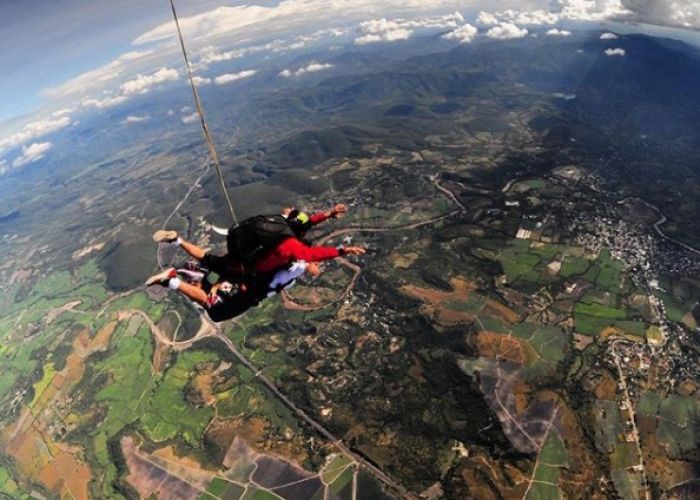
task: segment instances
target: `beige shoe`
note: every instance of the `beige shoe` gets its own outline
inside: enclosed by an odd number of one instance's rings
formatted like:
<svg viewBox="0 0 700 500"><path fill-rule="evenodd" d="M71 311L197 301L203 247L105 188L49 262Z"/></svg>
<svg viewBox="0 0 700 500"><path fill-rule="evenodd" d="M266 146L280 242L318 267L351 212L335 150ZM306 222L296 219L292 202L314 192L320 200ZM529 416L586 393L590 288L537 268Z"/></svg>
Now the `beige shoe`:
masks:
<svg viewBox="0 0 700 500"><path fill-rule="evenodd" d="M176 268L170 268L165 270L160 273L153 276L148 279L145 284L147 286L151 286L159 284L167 287L168 282L173 278L177 276Z"/></svg>
<svg viewBox="0 0 700 500"><path fill-rule="evenodd" d="M158 243L171 243L177 240L178 236L177 232L172 230L158 230L153 235L153 240Z"/></svg>

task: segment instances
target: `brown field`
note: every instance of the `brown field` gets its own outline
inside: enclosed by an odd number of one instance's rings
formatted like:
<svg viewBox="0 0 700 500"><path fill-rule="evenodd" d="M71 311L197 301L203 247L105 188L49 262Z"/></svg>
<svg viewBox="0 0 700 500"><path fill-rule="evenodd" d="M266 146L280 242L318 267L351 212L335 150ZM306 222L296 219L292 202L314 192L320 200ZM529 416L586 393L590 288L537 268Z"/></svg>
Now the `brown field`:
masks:
<svg viewBox="0 0 700 500"><path fill-rule="evenodd" d="M485 314L503 319L506 323L513 324L520 322L521 318L517 313L507 306L492 299L488 299L482 311Z"/></svg>
<svg viewBox="0 0 700 500"><path fill-rule="evenodd" d="M206 488L213 477L214 473L204 470L195 462L188 459L182 459L174 455L171 448L159 450L152 454L141 452L132 437L124 437L121 442L122 451L126 460L129 472L125 479L139 494L139 498L148 498L152 496L159 499L196 499Z"/></svg>
<svg viewBox="0 0 700 500"><path fill-rule="evenodd" d="M600 383L596 386L595 391L596 398L599 400L607 400L614 401L616 397L617 382L609 373L605 372L603 378Z"/></svg>
<svg viewBox="0 0 700 500"><path fill-rule="evenodd" d="M216 377L214 373L214 368L207 368L196 373L191 382L192 388L196 393L196 396L189 396L191 401L196 404L203 404L207 406L212 406L216 401L216 397L213 393L213 387L216 380Z"/></svg>
<svg viewBox="0 0 700 500"><path fill-rule="evenodd" d="M92 477L89 466L80 459L81 450L53 440L49 433L49 425L55 421L54 414L56 403L64 393L81 381L85 371L85 359L93 353L105 349L118 324L113 321L106 325L91 339L89 329L82 330L73 342L73 352L68 356L65 368L57 373L30 410L27 406L23 409L17 422L7 425L0 433L0 440L4 446L5 452L16 460L17 466L25 476L32 480L44 483L49 490L64 497L80 499L88 498L88 484Z"/></svg>
<svg viewBox="0 0 700 500"><path fill-rule="evenodd" d="M16 460L16 466L22 475L32 480L44 483L49 490L64 497L79 499L88 499L88 484L92 477L89 467L78 459L81 450L54 442L48 434L44 423L35 419L29 409L25 407L20 416L17 424L8 426L3 430L0 438L5 446L4 451Z"/></svg>
<svg viewBox="0 0 700 500"><path fill-rule="evenodd" d="M488 457L482 454L475 454L465 462L460 471L461 476L470 487L470 498L519 500L523 498L528 485L528 476L518 468L508 465L502 466L495 462L490 461Z"/></svg>
<svg viewBox="0 0 700 500"><path fill-rule="evenodd" d="M462 324L471 324L475 318L471 314L440 307L424 306L420 309L426 316L430 316L438 325L446 327L454 326Z"/></svg>
<svg viewBox="0 0 700 500"><path fill-rule="evenodd" d="M154 337L155 343L155 347L152 360L152 373L161 373L164 369L169 359L170 347L159 340L158 337Z"/></svg>
<svg viewBox="0 0 700 500"><path fill-rule="evenodd" d="M394 267L401 269L407 269L411 267L419 257L418 253L410 252L409 253L403 254L394 253L389 256L389 260Z"/></svg>
<svg viewBox="0 0 700 500"><path fill-rule="evenodd" d="M666 450L664 446L658 442L655 432L649 433L645 433L642 438L642 451L649 476L654 480L659 482L661 487L665 489L669 489L678 484L697 477L695 471L695 465L691 462L686 462L674 460L669 460L666 456ZM647 432L652 425L650 421L642 423L640 418L640 424L644 426ZM656 417L644 417L644 420L656 420Z"/></svg>
<svg viewBox="0 0 700 500"><path fill-rule="evenodd" d="M600 340L606 340L610 337L623 337L628 340L636 342L645 342L645 338L634 335L627 334L625 331L619 328L610 326L603 329L600 334Z"/></svg>
<svg viewBox="0 0 700 500"><path fill-rule="evenodd" d="M595 479L595 472L597 468L596 457L592 455L586 444L587 440L583 433L576 414L561 400L558 404L557 423L559 434L567 451L569 464L569 468L563 469L559 483L568 498L577 498L581 493L581 485L590 485Z"/></svg>
<svg viewBox="0 0 700 500"><path fill-rule="evenodd" d="M527 360L527 356L523 348L521 340L493 332L481 331L476 336L476 346L481 356L493 358L499 357L505 359L521 364L526 364Z"/></svg>
<svg viewBox="0 0 700 500"><path fill-rule="evenodd" d="M577 350L583 350L587 347L594 342L593 338L581 334L575 333L574 336L574 345Z"/></svg>
<svg viewBox="0 0 700 500"><path fill-rule="evenodd" d="M462 277L450 278L450 283L454 291L448 292L438 290L418 287L413 285L407 285L403 286L398 290L407 295L416 298L430 305L438 305L443 302L449 300L467 300L471 292L476 289L476 285L472 282Z"/></svg>
<svg viewBox="0 0 700 500"><path fill-rule="evenodd" d="M449 292L433 289L419 287L412 285L406 285L399 288L400 292L411 297L421 300L424 304L420 310L422 314L429 317L437 324L441 326L448 327L463 324L471 324L474 320L474 316L468 313L454 310L442 307L442 303L446 301L464 301L468 299L472 291L476 288L475 284L462 277L456 277L449 280L453 290Z"/></svg>

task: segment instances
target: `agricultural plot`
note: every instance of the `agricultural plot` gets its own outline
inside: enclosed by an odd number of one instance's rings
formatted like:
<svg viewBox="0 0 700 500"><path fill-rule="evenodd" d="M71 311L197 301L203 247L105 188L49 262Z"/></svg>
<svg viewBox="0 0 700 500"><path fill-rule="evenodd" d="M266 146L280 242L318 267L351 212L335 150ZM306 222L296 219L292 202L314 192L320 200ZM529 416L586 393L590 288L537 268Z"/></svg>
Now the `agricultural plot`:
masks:
<svg viewBox="0 0 700 500"><path fill-rule="evenodd" d="M595 439L598 449L606 453L612 453L619 440L623 432L623 427L620 418L620 413L618 403L614 401L597 400L594 404L594 413L596 420L596 428Z"/></svg>
<svg viewBox="0 0 700 500"><path fill-rule="evenodd" d="M645 338L647 324L641 321L635 321L596 316L579 312L575 314L575 322L576 332L591 336L597 336L605 329L609 327L614 327L628 334L636 336L641 338ZM603 314L614 315L613 311L603 311ZM598 309L593 310L598 311Z"/></svg>
<svg viewBox="0 0 700 500"><path fill-rule="evenodd" d="M539 326L531 323L521 323L513 327L512 332L513 336L526 341L531 345L533 349L542 360L548 363L556 364L564 358L566 345L568 341L568 336L560 329L556 327Z"/></svg>
<svg viewBox="0 0 700 500"><path fill-rule="evenodd" d="M157 386L149 402L150 409L142 416L142 422L150 439L155 442L161 442L181 435L187 443L194 447L199 445L204 429L213 415L213 410L209 408L195 408L184 400L183 391L188 382L195 367L201 363L217 360L218 356L214 353L206 353L202 351L186 351L178 355L177 362L166 373L164 378Z"/></svg>
<svg viewBox="0 0 700 500"><path fill-rule="evenodd" d="M613 291L618 290L621 285L621 281L622 263L612 258L609 250L606 249L601 252L596 262L600 268L600 271L595 282L597 287L604 290Z"/></svg>
<svg viewBox="0 0 700 500"><path fill-rule="evenodd" d="M9 498L13 498L26 499L31 498L29 495L20 493L19 487L15 481L12 477L9 470L2 466L0 466L0 497L5 496Z"/></svg>
<svg viewBox="0 0 700 500"><path fill-rule="evenodd" d="M581 257L566 255L562 262L562 266L559 272L559 275L566 278L582 275L588 270L591 265L591 261Z"/></svg>
<svg viewBox="0 0 700 500"><path fill-rule="evenodd" d="M532 480L532 484L528 492L527 499L557 499L561 498L561 493L558 487L559 476L562 468L566 468L569 464L567 452L561 440L551 429L547 436L545 443L540 452Z"/></svg>

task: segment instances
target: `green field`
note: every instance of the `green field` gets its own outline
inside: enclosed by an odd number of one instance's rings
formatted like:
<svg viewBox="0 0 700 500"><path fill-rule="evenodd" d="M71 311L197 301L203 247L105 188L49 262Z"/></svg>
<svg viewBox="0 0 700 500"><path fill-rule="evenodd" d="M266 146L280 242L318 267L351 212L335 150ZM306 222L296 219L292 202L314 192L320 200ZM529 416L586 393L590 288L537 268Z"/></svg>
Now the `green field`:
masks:
<svg viewBox="0 0 700 500"><path fill-rule="evenodd" d="M559 275L564 277L568 277L581 275L587 271L591 264L589 260L579 257L570 256L566 256L563 260L561 270L559 271Z"/></svg>
<svg viewBox="0 0 700 500"><path fill-rule="evenodd" d="M149 409L143 414L141 421L150 439L156 442L168 440L180 435L193 447L199 446L204 429L213 416L213 410L209 408L195 408L184 400L183 391L189 380L195 366L201 363L218 360L218 356L214 353L206 353L202 351L186 351L179 354L176 362L166 373L164 377L157 385L149 400Z"/></svg>
<svg viewBox="0 0 700 500"><path fill-rule="evenodd" d="M625 311L604 306L596 303L590 304L580 302L575 305L575 315L585 315L609 319L625 319L627 315Z"/></svg>
<svg viewBox="0 0 700 500"><path fill-rule="evenodd" d="M575 314L575 320L576 330L580 333L592 336L600 334L602 330L608 327L615 327L620 329L629 334L644 338L646 334L646 323L639 321L629 321L604 318L583 314Z"/></svg>
<svg viewBox="0 0 700 500"><path fill-rule="evenodd" d="M527 499L558 499L562 497L558 485L561 469L569 466L568 455L562 441L554 431L550 431L547 436L546 440L538 456L536 468L533 474L533 482L527 495Z"/></svg>
<svg viewBox="0 0 700 500"><path fill-rule="evenodd" d="M43 374L41 379L33 386L34 392L34 396L32 401L29 406L34 407L36 403L39 399L43 393L52 381L56 373L53 363L47 363L43 368Z"/></svg>
<svg viewBox="0 0 700 500"><path fill-rule="evenodd" d="M565 347L568 339L567 335L560 329L556 327L540 327L529 341L535 351L546 361L550 363L557 363L565 358Z"/></svg>

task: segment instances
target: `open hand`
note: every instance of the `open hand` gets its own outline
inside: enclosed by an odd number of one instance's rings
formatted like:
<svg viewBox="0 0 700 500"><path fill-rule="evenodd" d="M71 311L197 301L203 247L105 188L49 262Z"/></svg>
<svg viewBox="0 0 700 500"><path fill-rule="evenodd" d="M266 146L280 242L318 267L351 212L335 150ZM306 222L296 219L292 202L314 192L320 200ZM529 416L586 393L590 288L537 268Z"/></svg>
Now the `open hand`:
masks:
<svg viewBox="0 0 700 500"><path fill-rule="evenodd" d="M366 249L362 247L350 246L346 246L348 247L343 247L343 253L346 255L362 255L366 253Z"/></svg>
<svg viewBox="0 0 700 500"><path fill-rule="evenodd" d="M330 213L332 217L336 217L344 215L347 211L348 209L347 205L343 204L338 204L334 206Z"/></svg>
<svg viewBox="0 0 700 500"><path fill-rule="evenodd" d="M321 274L321 270L318 264L311 262L313 263L307 263L306 269L313 278L317 278Z"/></svg>

